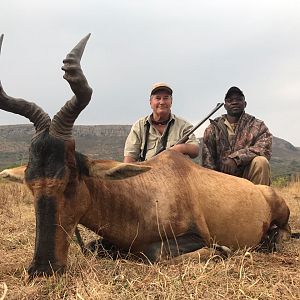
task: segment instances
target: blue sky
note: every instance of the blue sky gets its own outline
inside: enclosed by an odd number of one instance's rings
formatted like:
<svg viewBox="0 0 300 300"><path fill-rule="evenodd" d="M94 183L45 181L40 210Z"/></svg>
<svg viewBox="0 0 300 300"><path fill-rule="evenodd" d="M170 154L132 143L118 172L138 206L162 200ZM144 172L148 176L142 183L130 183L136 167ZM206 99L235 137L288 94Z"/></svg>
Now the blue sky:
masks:
<svg viewBox="0 0 300 300"><path fill-rule="evenodd" d="M168 83L174 90L173 112L196 124L219 102L223 101L226 92L230 86L238 86L243 90L248 103L247 112L265 121L271 132L276 136L287 140L296 146L300 146L299 122L300 102L300 0L274 0L206 0L106 0L25 1L5 0L1 4L1 31L5 34L0 61L0 79L7 94L36 102L52 117L72 95L68 84L62 79L63 73L60 68L64 57L79 40L88 33L92 33L82 60L82 66L89 82L94 91L92 102L78 118L75 124L130 124L150 112L149 101L150 88L153 83L163 81ZM29 123L25 118L0 111L0 125ZM201 136L205 126L196 132ZM216 115L224 112L223 107Z"/></svg>

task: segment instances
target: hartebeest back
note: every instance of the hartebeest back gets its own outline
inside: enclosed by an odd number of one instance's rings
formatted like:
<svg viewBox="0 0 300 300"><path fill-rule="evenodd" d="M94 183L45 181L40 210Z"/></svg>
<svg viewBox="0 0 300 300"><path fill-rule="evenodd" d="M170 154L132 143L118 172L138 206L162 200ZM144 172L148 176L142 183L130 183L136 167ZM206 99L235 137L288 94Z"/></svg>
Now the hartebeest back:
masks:
<svg viewBox="0 0 300 300"><path fill-rule="evenodd" d="M28 165L25 172L25 181L34 196L36 219L36 236L34 256L28 271L30 275L50 274L65 270L70 238L79 223L99 234L105 243L135 254L141 253L151 261L191 252L214 243L234 249L241 247L255 247L262 241L272 226L278 226L280 234L288 231L289 210L285 202L272 188L265 186L256 186L249 181L203 168L194 163L181 154L171 150L167 150L150 160L139 164L126 164L113 161L92 160L82 154L75 152L75 143L72 136L72 127L77 117L91 99L92 91L80 67L80 60L89 34L67 55L62 68L65 72L64 77L69 83L74 95L52 119L38 106L21 99L15 99L6 95L0 86L0 108L26 117L35 125L36 133L31 141Z"/></svg>

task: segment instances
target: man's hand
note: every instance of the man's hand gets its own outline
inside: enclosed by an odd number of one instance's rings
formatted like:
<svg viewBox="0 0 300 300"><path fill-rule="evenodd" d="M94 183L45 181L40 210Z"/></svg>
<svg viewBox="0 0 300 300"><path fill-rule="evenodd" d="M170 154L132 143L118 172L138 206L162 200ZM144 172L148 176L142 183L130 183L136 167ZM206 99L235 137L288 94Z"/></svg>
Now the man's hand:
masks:
<svg viewBox="0 0 300 300"><path fill-rule="evenodd" d="M221 172L226 173L232 175L234 175L236 173L237 169L237 165L234 159L230 158L226 158L228 159L223 160L221 166Z"/></svg>
<svg viewBox="0 0 300 300"><path fill-rule="evenodd" d="M177 144L169 148L170 149L181 153L187 155L191 158L196 158L199 154L199 146L195 144Z"/></svg>

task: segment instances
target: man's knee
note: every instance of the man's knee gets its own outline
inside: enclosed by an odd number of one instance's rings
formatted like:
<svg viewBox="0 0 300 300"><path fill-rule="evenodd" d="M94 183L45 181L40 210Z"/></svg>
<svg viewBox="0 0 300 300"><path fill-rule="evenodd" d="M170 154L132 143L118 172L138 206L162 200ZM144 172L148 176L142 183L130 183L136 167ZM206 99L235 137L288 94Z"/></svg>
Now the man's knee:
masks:
<svg viewBox="0 0 300 300"><path fill-rule="evenodd" d="M252 161L251 164L254 168L263 170L264 169L269 169L269 161L263 156L259 156L255 157Z"/></svg>
<svg viewBox="0 0 300 300"><path fill-rule="evenodd" d="M270 184L270 167L269 162L265 157L261 156L257 156L251 161L250 165L247 166L244 172L243 177L249 180L255 184L271 185Z"/></svg>

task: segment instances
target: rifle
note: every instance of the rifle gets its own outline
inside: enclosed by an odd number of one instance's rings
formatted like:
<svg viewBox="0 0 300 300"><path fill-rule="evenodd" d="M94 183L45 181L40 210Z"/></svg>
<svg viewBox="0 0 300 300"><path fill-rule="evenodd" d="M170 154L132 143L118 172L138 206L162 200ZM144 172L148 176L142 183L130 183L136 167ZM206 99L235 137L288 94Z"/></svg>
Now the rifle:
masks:
<svg viewBox="0 0 300 300"><path fill-rule="evenodd" d="M187 133L180 139L175 143L175 145L179 144L183 144L187 142L189 138L190 135L194 133L194 131L195 131L206 121L218 110L225 104L223 103L217 103L216 107L202 120L196 125ZM160 153L166 149L162 146L156 151L155 155L156 155Z"/></svg>

